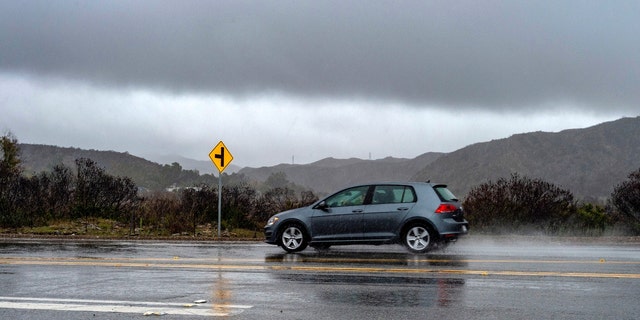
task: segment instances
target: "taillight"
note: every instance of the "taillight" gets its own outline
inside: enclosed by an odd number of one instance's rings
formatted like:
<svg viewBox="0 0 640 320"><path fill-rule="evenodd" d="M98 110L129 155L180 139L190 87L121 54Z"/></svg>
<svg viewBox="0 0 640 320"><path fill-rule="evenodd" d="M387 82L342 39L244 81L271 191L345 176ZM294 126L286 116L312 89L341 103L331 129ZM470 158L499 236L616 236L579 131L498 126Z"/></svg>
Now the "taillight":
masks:
<svg viewBox="0 0 640 320"><path fill-rule="evenodd" d="M435 211L435 213L440 214L445 213L449 213L454 212L458 209L455 205L449 204L440 204L438 208Z"/></svg>

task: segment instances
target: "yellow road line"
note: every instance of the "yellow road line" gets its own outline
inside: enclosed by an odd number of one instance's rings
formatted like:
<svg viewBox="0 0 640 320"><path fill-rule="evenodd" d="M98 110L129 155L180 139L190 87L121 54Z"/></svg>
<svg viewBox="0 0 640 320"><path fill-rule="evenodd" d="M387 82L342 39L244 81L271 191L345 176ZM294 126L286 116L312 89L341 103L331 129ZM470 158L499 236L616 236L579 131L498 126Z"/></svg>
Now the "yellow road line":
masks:
<svg viewBox="0 0 640 320"><path fill-rule="evenodd" d="M350 266L311 266L289 265L249 265L227 264L181 263L169 263L137 262L133 259L121 259L117 261L102 261L98 259L74 258L55 259L43 258L0 258L0 265L39 265L62 266L93 266L123 268L173 268L242 271L284 271L317 272L366 273L393 274L422 274L455 275L500 276L560 277L593 278L611 278L640 279L640 273L615 273L581 272L532 271L488 270L447 269L429 268L397 268Z"/></svg>

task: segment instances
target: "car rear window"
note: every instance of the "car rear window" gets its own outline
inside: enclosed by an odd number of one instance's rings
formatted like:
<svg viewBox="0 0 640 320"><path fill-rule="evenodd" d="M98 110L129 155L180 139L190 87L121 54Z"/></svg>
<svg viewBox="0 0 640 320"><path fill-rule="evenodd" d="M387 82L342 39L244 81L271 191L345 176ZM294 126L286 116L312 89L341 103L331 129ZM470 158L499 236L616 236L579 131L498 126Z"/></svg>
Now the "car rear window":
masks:
<svg viewBox="0 0 640 320"><path fill-rule="evenodd" d="M447 189L446 185L437 185L433 187L436 192L441 200L441 201L446 202L456 202L460 200L448 189Z"/></svg>

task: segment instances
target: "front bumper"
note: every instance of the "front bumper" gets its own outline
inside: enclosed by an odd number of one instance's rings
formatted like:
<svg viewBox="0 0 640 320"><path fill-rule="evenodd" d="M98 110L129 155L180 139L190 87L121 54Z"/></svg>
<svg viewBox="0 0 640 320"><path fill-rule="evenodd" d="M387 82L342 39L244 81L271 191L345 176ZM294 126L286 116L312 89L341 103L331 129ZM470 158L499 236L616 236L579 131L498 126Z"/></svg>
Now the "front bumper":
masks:
<svg viewBox="0 0 640 320"><path fill-rule="evenodd" d="M277 244L277 236L275 228L272 226L265 226L264 229L265 242L269 244Z"/></svg>

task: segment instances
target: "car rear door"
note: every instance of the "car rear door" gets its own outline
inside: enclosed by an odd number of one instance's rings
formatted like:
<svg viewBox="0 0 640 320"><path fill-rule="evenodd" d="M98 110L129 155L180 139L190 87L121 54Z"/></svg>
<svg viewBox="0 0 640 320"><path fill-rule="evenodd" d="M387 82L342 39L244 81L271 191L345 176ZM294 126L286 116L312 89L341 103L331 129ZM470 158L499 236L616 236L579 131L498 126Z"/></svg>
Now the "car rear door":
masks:
<svg viewBox="0 0 640 320"><path fill-rule="evenodd" d="M369 240L389 240L394 238L404 218L415 205L416 198L414 189L410 186L400 185L376 185L373 190L370 204L366 205L363 214L363 227L364 239Z"/></svg>

